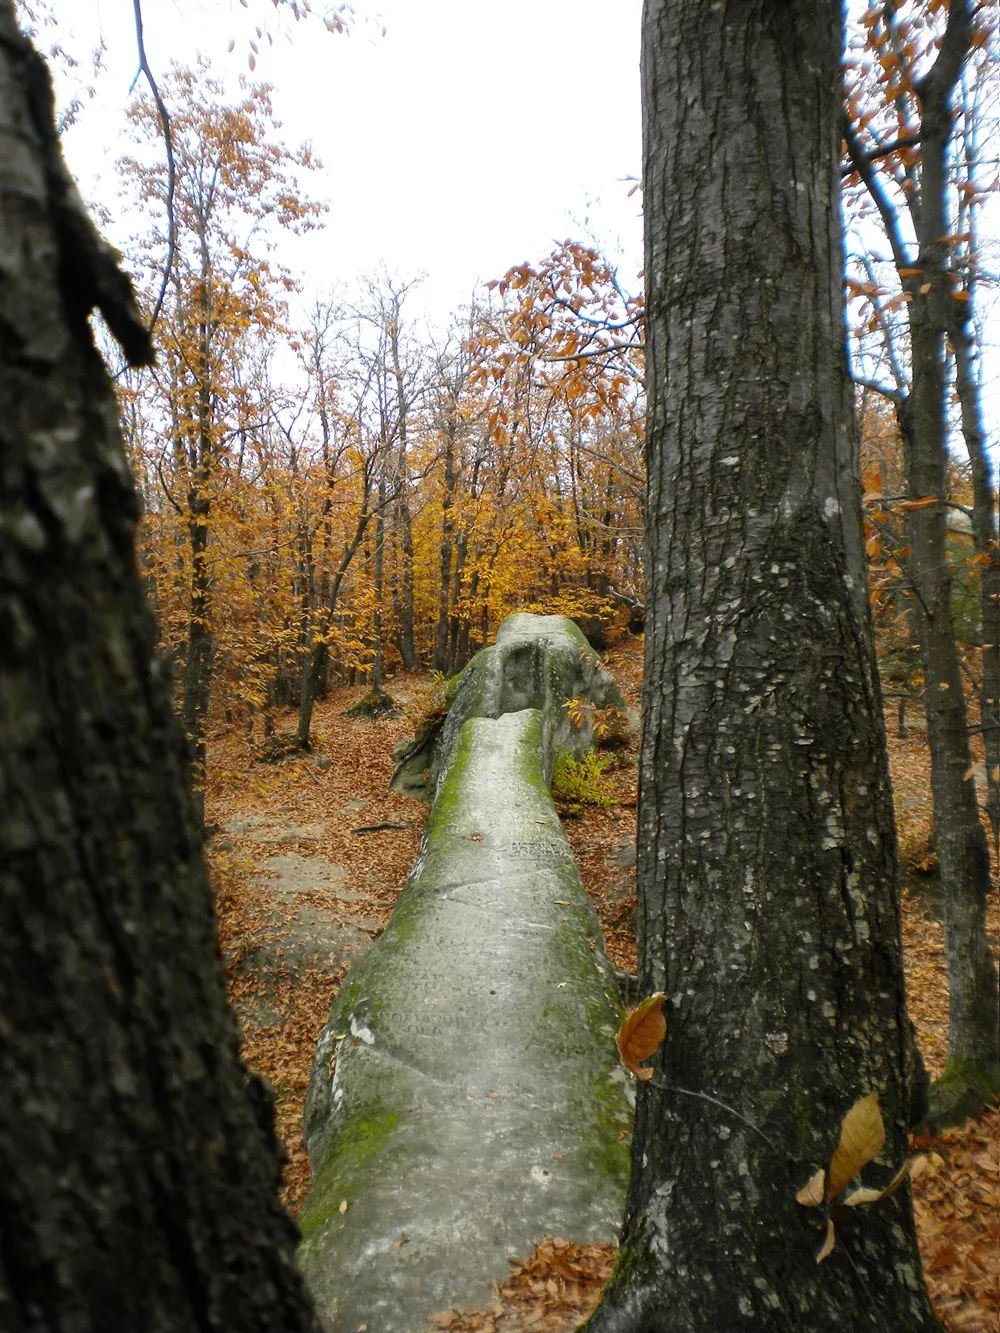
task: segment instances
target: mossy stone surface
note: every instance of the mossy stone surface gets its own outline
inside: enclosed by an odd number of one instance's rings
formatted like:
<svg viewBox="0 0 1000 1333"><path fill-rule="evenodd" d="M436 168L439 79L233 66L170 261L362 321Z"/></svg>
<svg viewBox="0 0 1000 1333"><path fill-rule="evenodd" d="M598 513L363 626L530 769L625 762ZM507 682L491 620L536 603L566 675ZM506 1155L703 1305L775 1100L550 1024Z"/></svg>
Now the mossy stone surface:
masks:
<svg viewBox="0 0 1000 1333"><path fill-rule="evenodd" d="M465 721L444 770L417 863L385 933L348 978L320 1039L306 1107L306 1135L315 1181L302 1216L301 1265L323 1319L337 1333L366 1324L371 1333L426 1329L431 1315L449 1307L489 1304L492 1281L506 1278L508 1254L526 1254L546 1232L584 1241L616 1239L624 1202L631 1112L613 1038L621 1016L613 969L604 954L597 917L581 884L544 779L544 713L531 709Z"/></svg>
<svg viewBox="0 0 1000 1333"><path fill-rule="evenodd" d="M555 753L562 749L578 756L589 751L594 739L589 719L575 726L565 705L577 697L599 708L625 706L614 679L602 669L600 658L590 647L578 626L567 617L514 613L502 621L494 645L479 652L447 686L448 714L396 748L397 767L390 785L397 791L432 800L463 725L472 717L494 718L526 709L538 709L543 715L543 772L548 781Z"/></svg>

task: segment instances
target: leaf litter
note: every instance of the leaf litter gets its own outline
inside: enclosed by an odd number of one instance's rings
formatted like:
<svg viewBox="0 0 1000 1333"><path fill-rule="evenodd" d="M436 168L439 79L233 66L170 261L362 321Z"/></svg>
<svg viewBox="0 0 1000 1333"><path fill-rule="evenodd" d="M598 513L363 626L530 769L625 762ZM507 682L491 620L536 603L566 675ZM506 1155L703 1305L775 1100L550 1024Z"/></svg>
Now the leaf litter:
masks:
<svg viewBox="0 0 1000 1333"><path fill-rule="evenodd" d="M272 766L256 764L243 735L220 727L209 745L208 820L217 825L245 815L325 825L322 837L295 849L344 866L347 886L361 895L351 910L378 923L386 922L416 858L426 808L387 790L393 744L413 734L424 677L399 674L388 687L398 699L415 698L398 718L355 719L343 715L365 692L363 688L337 688L316 711L314 754ZM274 1088L277 1132L286 1152L281 1198L295 1216L304 1200L311 1176L301 1134L303 1107L316 1041L352 959L331 959L328 966L289 970L280 979L274 1022L262 1025L252 1020L257 982L251 963L261 943L281 936L272 907L250 879L256 865L275 849L253 841L252 832L216 837L209 851L231 1001L244 1028L243 1056ZM961 1128L914 1136L911 1147L936 1163L911 1183L925 1277L938 1315L950 1333L1000 1333L1000 1109L993 1109ZM428 1320L428 1328L454 1333L570 1330L595 1308L617 1253L612 1245L579 1245L560 1237L544 1237L527 1257L511 1258L511 1275L494 1289L494 1303L479 1310L443 1311ZM599 914L609 958L620 973L636 972L634 855L637 783L636 739L615 760L617 804L607 809L587 806L563 823L583 882ZM948 1002L943 936L928 892L903 893L903 927L908 1003L923 1057L932 1077L942 1072L947 1054ZM932 867L929 758L923 734L913 730L901 740L890 725L888 740L903 860L918 885L921 867ZM604 656L632 709L639 709L643 640L624 643ZM359 838L350 831L360 823L409 822L413 827ZM1000 936L1000 898L995 879L988 915L991 940ZM278 718L279 728L293 729L292 713ZM317 755L333 760L328 770L314 767Z"/></svg>

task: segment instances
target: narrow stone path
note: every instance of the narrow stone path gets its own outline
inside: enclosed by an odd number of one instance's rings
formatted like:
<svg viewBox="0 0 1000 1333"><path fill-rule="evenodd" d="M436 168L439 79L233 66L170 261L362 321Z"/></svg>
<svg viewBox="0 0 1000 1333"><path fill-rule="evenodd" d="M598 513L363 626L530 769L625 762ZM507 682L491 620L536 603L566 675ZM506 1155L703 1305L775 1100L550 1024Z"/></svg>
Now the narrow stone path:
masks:
<svg viewBox="0 0 1000 1333"><path fill-rule="evenodd" d="M507 1271L507 1255L527 1253L546 1232L585 1242L616 1240L624 1201L631 1112L613 1038L620 1018L613 970L603 951L599 922L582 886L542 775L542 713L530 710L468 722L430 817L421 856L382 939L348 975L320 1041L306 1112L306 1138L316 1178L302 1214L301 1264L322 1316L335 1333L366 1327L373 1333L415 1333L444 1307L481 1305Z"/></svg>
<svg viewBox="0 0 1000 1333"><path fill-rule="evenodd" d="M347 976L318 1044L306 1109L306 1139L315 1179L301 1216L300 1262L325 1325L336 1333L414 1333L447 1307L483 1305L507 1272L507 1255L528 1253L544 1234L558 1234L576 1242L614 1242L620 1225L628 1167L630 1092L613 1040L622 1012L596 913L583 888L547 782L556 751L585 751L591 738L572 717L583 698L598 709L621 699L576 627L561 618L524 615L503 622L494 648L481 652L449 692L450 711L434 735L402 748L406 790L425 788L434 799L417 862L382 938Z"/></svg>

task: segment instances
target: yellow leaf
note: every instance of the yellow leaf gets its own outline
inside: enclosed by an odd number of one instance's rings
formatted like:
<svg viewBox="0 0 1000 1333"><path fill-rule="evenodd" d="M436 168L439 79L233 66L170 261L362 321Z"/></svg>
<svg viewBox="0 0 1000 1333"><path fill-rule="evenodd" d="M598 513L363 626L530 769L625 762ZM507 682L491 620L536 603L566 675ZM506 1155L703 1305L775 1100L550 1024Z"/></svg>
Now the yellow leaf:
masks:
<svg viewBox="0 0 1000 1333"><path fill-rule="evenodd" d="M340 1214L345 1214L348 1209L348 1201L345 1199L340 1202L338 1210Z"/></svg>
<svg viewBox="0 0 1000 1333"><path fill-rule="evenodd" d="M877 1201L883 1197L883 1190L868 1187L861 1187L843 1196L839 1201L843 1206L852 1207Z"/></svg>
<svg viewBox="0 0 1000 1333"><path fill-rule="evenodd" d="M800 1190L796 1194L796 1201L802 1206L821 1206L825 1196L824 1186L826 1173L824 1168L819 1168Z"/></svg>
<svg viewBox="0 0 1000 1333"><path fill-rule="evenodd" d="M854 1190L843 1197L840 1201L844 1206L853 1207L863 1204L874 1203L895 1193L910 1172L913 1165L918 1159L906 1160L887 1185L880 1189L865 1187Z"/></svg>
<svg viewBox="0 0 1000 1333"><path fill-rule="evenodd" d="M944 1164L944 1160L936 1151L926 1154L919 1154L910 1164L910 1173L911 1179L918 1179L925 1175L934 1175Z"/></svg>
<svg viewBox="0 0 1000 1333"><path fill-rule="evenodd" d="M851 1179L878 1153L884 1143L885 1133L877 1098L873 1093L855 1102L842 1121L840 1140L831 1159L827 1182L827 1198L831 1201L837 1198Z"/></svg>
<svg viewBox="0 0 1000 1333"><path fill-rule="evenodd" d="M666 1020L662 1010L666 995L662 992L658 992L644 1000L628 1013L616 1036L616 1042L623 1065L639 1078L648 1079L654 1075L652 1068L640 1064L658 1049L666 1034Z"/></svg>
<svg viewBox="0 0 1000 1333"><path fill-rule="evenodd" d="M973 776L975 772L975 765L970 765L963 775L963 781L969 781Z"/></svg>
<svg viewBox="0 0 1000 1333"><path fill-rule="evenodd" d="M834 1225L832 1219L828 1219L826 1237L822 1246L816 1257L816 1263L818 1264L822 1262L827 1258L834 1248L836 1239Z"/></svg>
<svg viewBox="0 0 1000 1333"><path fill-rule="evenodd" d="M910 1173L914 1164L914 1159L907 1159L899 1169L890 1181L880 1192L879 1197L884 1198L889 1197L896 1192Z"/></svg>

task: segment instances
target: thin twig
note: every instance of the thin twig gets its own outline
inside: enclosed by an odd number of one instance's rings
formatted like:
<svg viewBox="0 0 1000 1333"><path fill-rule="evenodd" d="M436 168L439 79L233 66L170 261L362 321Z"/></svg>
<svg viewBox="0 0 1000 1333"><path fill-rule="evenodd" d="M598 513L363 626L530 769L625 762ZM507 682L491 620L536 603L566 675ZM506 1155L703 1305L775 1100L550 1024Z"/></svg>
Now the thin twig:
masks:
<svg viewBox="0 0 1000 1333"><path fill-rule="evenodd" d="M774 1152L780 1153L781 1149L756 1125L734 1108L710 1095L703 1093L682 1088L676 1085L663 1083L653 1079L651 1085L661 1091L677 1093L708 1102L728 1112L744 1124L765 1141Z"/></svg>
<svg viewBox="0 0 1000 1333"><path fill-rule="evenodd" d="M168 233L167 256L159 292L149 324L149 332L152 333L164 303L166 291L174 261L176 245L176 228L174 206L176 171L169 114L147 59L144 45L141 0L133 0L136 37L140 70L144 75L150 88L160 119L163 135L167 167L167 195L166 202Z"/></svg>

